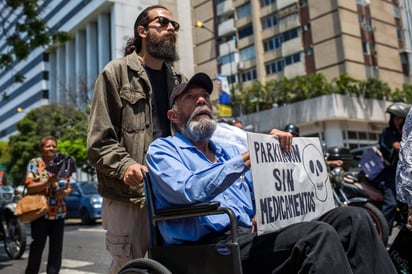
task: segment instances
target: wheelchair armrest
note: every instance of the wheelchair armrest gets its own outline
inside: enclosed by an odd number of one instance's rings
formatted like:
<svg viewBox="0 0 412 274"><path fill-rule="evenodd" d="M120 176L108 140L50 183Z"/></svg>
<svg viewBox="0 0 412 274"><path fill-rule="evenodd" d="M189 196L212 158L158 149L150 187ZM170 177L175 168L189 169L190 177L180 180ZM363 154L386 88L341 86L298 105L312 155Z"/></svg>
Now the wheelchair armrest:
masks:
<svg viewBox="0 0 412 274"><path fill-rule="evenodd" d="M220 206L220 202L212 202L210 203L200 203L188 205L177 206L163 209L155 210L155 215L160 216L171 216L185 214L207 212L215 210L219 208Z"/></svg>
<svg viewBox="0 0 412 274"><path fill-rule="evenodd" d="M194 217L204 216L218 214L225 214L229 217L230 221L230 228L232 236L232 243L238 243L238 239L237 220L235 213L229 208L224 207L220 207L220 202L215 202L211 203L202 203L185 206L182 206L164 209L156 210L154 215L152 217L152 223L155 228L157 222L162 221L172 220L185 218Z"/></svg>

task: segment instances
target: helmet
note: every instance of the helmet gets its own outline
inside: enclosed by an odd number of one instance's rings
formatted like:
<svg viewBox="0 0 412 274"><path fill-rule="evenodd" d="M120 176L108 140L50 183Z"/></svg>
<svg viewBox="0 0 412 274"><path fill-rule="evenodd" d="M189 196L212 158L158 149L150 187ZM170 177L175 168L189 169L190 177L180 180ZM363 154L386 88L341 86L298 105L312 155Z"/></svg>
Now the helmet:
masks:
<svg viewBox="0 0 412 274"><path fill-rule="evenodd" d="M402 102L398 102L391 104L386 110L386 112L396 116L405 118L407 115L409 111L410 107L410 105Z"/></svg>
<svg viewBox="0 0 412 274"><path fill-rule="evenodd" d="M299 128L295 125L291 123L287 125L286 125L284 129L284 131L289 132L293 135L297 137L298 135L299 137Z"/></svg>

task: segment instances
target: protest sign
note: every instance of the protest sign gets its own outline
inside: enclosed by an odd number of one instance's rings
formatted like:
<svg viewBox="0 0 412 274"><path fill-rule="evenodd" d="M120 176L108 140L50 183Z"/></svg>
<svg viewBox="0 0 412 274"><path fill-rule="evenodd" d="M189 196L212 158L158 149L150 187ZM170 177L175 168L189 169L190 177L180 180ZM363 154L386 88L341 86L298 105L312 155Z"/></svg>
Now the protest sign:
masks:
<svg viewBox="0 0 412 274"><path fill-rule="evenodd" d="M277 137L265 134L247 133L248 139L248 145L250 153L252 174L255 196L257 227L259 235L275 231L291 224L304 221L310 221L335 207L331 186L326 165L320 143L319 138L307 138L301 137L292 139L292 148L291 152L285 152L280 146Z"/></svg>

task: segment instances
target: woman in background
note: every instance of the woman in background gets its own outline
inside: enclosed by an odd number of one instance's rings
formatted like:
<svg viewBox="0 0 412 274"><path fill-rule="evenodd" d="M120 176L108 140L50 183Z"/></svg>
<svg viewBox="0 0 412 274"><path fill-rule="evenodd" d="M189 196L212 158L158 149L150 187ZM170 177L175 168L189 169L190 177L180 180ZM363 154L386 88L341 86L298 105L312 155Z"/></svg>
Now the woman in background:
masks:
<svg viewBox="0 0 412 274"><path fill-rule="evenodd" d="M44 193L48 199L49 211L45 216L31 222L31 233L32 241L29 254L28 263L25 274L34 274L39 273L40 266L43 252L47 238L49 236L49 251L47 263L47 274L55 274L59 273L61 267L64 229L64 221L66 213L66 209L63 198L71 193L71 189L68 178L60 180L55 176L47 171L46 167L56 154L57 148L57 140L52 136L46 136L41 139L40 145L41 157L31 159L28 165L26 180L26 187L29 194L38 193Z"/></svg>

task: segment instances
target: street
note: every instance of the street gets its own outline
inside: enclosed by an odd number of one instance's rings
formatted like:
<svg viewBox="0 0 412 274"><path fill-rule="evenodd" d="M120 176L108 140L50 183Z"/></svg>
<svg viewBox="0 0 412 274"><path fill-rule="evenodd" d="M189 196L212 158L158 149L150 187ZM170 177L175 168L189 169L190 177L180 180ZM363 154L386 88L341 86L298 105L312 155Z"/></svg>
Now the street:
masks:
<svg viewBox="0 0 412 274"><path fill-rule="evenodd" d="M85 226L80 224L80 220L75 219L66 220L64 244L62 266L60 274L102 274L106 273L111 260L109 253L105 250L105 231L102 229L100 221L94 225ZM10 260L5 253L3 243L0 243L0 273L11 274L23 274L27 263L29 247L31 241L30 232L30 226L26 224L27 234L27 246L24 255L19 260ZM42 266L41 264L40 274L46 274L46 268L48 249L47 242L43 253ZM399 229L396 227L389 239L389 245L391 244L398 233Z"/></svg>
<svg viewBox="0 0 412 274"><path fill-rule="evenodd" d="M106 273L111 260L109 253L105 250L105 232L101 226L101 221L93 225L86 226L80 224L80 220L76 219L66 220L62 266L60 274L101 274ZM10 260L5 252L3 243L0 243L0 273L13 273L20 274L24 272L27 262L29 248L31 240L30 231L30 225L26 224L27 234L27 245L26 250L21 259L15 260ZM41 265L40 274L46 274L46 267L48 251L48 243L46 244Z"/></svg>

